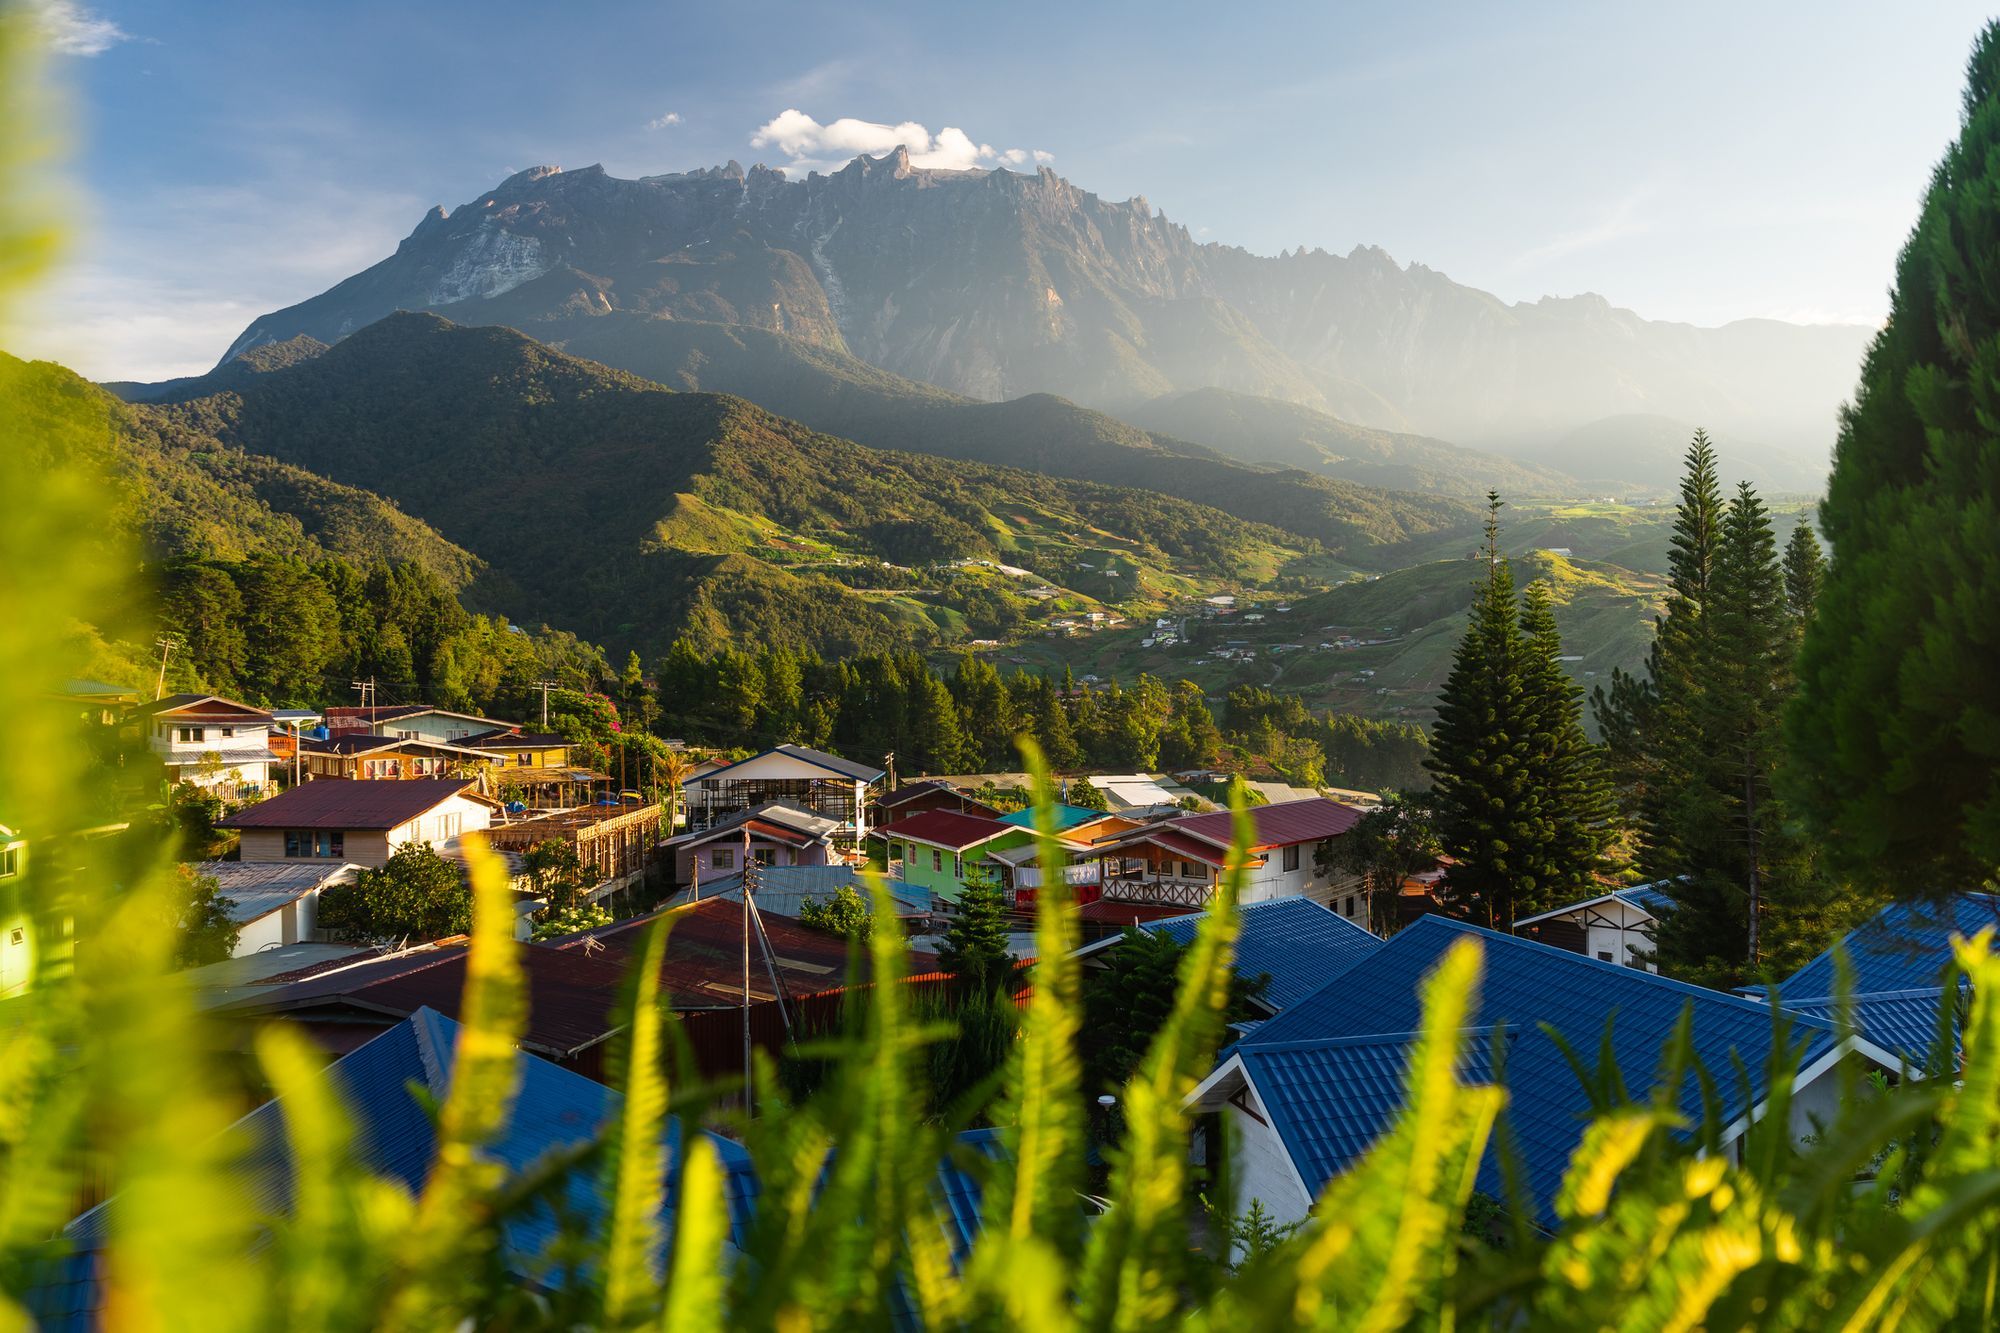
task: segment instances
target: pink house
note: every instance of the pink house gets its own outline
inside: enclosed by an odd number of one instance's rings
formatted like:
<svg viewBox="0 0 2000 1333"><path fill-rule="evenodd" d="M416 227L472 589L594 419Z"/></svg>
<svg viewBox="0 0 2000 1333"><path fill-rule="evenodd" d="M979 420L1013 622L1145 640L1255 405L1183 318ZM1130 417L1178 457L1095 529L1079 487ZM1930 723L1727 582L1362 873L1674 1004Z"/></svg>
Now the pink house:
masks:
<svg viewBox="0 0 2000 1333"><path fill-rule="evenodd" d="M843 826L839 822L789 802L768 802L733 816L705 830L681 834L665 843L674 850L676 883L684 884L737 873L748 864L768 866L824 866L841 860L831 846L832 835Z"/></svg>

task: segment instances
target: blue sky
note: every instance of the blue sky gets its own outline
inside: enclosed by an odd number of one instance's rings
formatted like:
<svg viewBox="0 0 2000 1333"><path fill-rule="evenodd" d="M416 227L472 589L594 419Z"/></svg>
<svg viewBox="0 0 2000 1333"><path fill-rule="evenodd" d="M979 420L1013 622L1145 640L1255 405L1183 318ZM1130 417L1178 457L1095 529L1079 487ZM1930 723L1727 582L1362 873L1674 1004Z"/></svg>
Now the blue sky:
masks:
<svg viewBox="0 0 2000 1333"><path fill-rule="evenodd" d="M837 120L924 127L939 161L1045 160L1078 185L1114 199L1140 194L1199 237L1261 251L1374 244L1512 300L1594 291L1650 317L1711 324L1754 315L1817 321L1875 321L1929 168L1955 130L1964 59L1984 14L1959 3L1615 6L1139 4L845 5L218 3L211 0L40 0L60 41L52 66L75 116L73 187L84 220L66 267L14 351L60 359L93 376L153 378L205 369L256 314L306 297L389 253L433 202L456 207L514 170L545 162L643 175L728 161L833 161L884 133Z"/></svg>

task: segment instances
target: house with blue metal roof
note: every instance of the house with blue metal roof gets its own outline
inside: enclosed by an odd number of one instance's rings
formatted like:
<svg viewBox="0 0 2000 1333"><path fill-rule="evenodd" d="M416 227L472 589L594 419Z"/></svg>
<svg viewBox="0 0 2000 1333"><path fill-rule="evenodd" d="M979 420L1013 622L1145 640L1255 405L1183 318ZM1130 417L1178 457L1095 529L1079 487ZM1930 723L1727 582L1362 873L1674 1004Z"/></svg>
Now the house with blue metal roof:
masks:
<svg viewBox="0 0 2000 1333"><path fill-rule="evenodd" d="M435 1127L418 1096L443 1101L451 1085L458 1024L427 1007L328 1067L356 1124L351 1163L401 1184L413 1193L420 1191L436 1154ZM550 1151L592 1139L616 1108L618 1093L533 1055L520 1054L520 1089L506 1127L486 1155L518 1174ZM96 1329L104 1297L102 1253L108 1238L108 1203L83 1214L63 1233L73 1252L52 1263L42 1282L29 1292L29 1309L43 1331ZM280 1102L274 1100L250 1113L232 1129L248 1146L244 1169L236 1173L248 1212L258 1216L283 1216L291 1202L291 1161ZM501 1235L506 1266L527 1282L543 1269L539 1261L558 1234L557 1217L544 1202L506 1222ZM748 1154L741 1145L704 1131L719 1156L728 1198L732 1246L743 1244L757 1190ZM587 1226L605 1224L611 1211L598 1168L587 1164L570 1173L563 1195L564 1210ZM681 1164L680 1127L670 1120L666 1137L667 1177L662 1222L670 1235Z"/></svg>
<svg viewBox="0 0 2000 1333"><path fill-rule="evenodd" d="M1620 888L1516 921L1515 933L1600 960L1658 971L1651 958L1655 946L1654 931L1657 922L1673 908L1674 901L1659 882Z"/></svg>
<svg viewBox="0 0 2000 1333"><path fill-rule="evenodd" d="M1897 901L1886 906L1780 984L1776 989L1786 1010L1834 1021L1838 1012L1836 954L1844 952L1852 975L1852 1022L1862 1037L1889 1052L1888 1070L1920 1072L1928 1067L1943 1016L1949 1027L1954 1069L1965 986L1954 986L1948 1015L1943 974L1953 958L1953 938L1970 938L1983 929L2000 927L2000 895L1967 891L1938 900Z"/></svg>
<svg viewBox="0 0 2000 1333"><path fill-rule="evenodd" d="M1541 1222L1546 1220L1565 1168L1585 1129L1591 1101L1545 1024L1593 1064L1609 1023L1612 1060L1635 1097L1652 1087L1665 1045L1684 1011L1690 1011L1695 1055L1712 1073L1732 1144L1768 1097L1764 1070L1773 1037L1773 1013L1767 1005L1437 916L1425 916L1309 995L1242 1037L1189 1099L1194 1108L1227 1120L1242 1205L1257 1197L1280 1221L1303 1218L1327 1182L1354 1162L1391 1124L1404 1099L1403 1052L1422 1023L1420 987L1453 945L1468 938L1482 944L1484 960L1462 1067L1467 1080L1490 1078L1492 1044L1504 1039L1508 1114ZM1839 1082L1829 1075L1851 1054L1879 1060L1881 1051L1819 1019L1784 1014L1792 1040L1804 1046L1792 1115L1798 1133L1829 1117ZM1496 1156L1490 1147L1477 1186L1497 1199L1506 1197ZM1691 1072L1677 1095L1691 1121L1701 1118L1700 1086ZM1731 1067L1738 1055L1748 1073L1747 1087Z"/></svg>
<svg viewBox="0 0 2000 1333"><path fill-rule="evenodd" d="M1240 908L1240 929L1234 964L1237 974L1247 979L1266 978L1263 990L1250 1001L1267 1014L1277 1014L1311 995L1347 969L1385 945L1381 939L1309 897L1291 896L1244 904ZM1197 912L1138 925L1139 930L1173 939L1183 946L1191 942L1206 912ZM1124 938L1121 933L1093 941L1078 950L1078 957L1098 956Z"/></svg>

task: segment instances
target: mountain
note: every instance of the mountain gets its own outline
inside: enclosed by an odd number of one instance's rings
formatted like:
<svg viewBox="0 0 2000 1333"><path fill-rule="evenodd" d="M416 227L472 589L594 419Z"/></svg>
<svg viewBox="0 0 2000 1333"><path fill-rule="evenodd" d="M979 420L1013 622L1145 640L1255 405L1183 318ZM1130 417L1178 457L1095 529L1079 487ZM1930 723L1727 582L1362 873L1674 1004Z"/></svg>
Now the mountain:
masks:
<svg viewBox="0 0 2000 1333"><path fill-rule="evenodd" d="M1551 440L1533 436L1499 445L1525 464L1564 471L1581 480L1590 491L1661 496L1674 492L1683 474L1685 453L1696 430L1694 423L1656 414L1631 414L1604 418L1578 426ZM1768 498L1782 493L1817 495L1824 487L1830 460L1830 447L1788 449L1757 442L1735 433L1710 431L1725 482L1748 480Z"/></svg>
<svg viewBox="0 0 2000 1333"><path fill-rule="evenodd" d="M978 402L877 369L844 352L767 330L622 312L527 321L523 327L554 346L676 388L730 393L818 429L877 447L1029 469L1055 477L1145 488L1217 508L1248 521L1268 523L1322 545L1352 565L1371 570L1382 545L1476 529L1476 513L1458 500L1378 491L1305 471L1239 464L1202 445L1151 434L1112 417L1045 393L1001 403Z"/></svg>
<svg viewBox="0 0 2000 1333"><path fill-rule="evenodd" d="M510 329L459 327L435 315L398 314L276 370L232 372L220 393L180 385L176 401L133 407L166 431L240 457L258 456L384 495L484 561L467 599L613 645L657 653L683 632L711 647L724 641L799 645L839 654L948 641L989 625L1017 625L1027 607L1023 584L1048 583L1069 599L1125 602L1269 580L1314 547L1277 529L1157 493L963 461L877 450L816 432L728 395L679 391L554 350Z"/></svg>
<svg viewBox="0 0 2000 1333"><path fill-rule="evenodd" d="M1559 471L1426 437L1359 426L1310 407L1213 387L1168 395L1124 412L1125 418L1150 431L1203 444L1226 456L1255 464L1300 469L1380 488L1482 497L1491 489L1511 497L1579 494L1579 482Z"/></svg>
<svg viewBox="0 0 2000 1333"><path fill-rule="evenodd" d="M40 442L54 463L82 465L109 479L106 521L155 558L191 557L233 560L256 554L285 555L311 561L331 554L362 565L410 560L423 564L454 589L467 585L480 567L478 559L380 496L359 487L341 484L275 459L220 446L212 436L165 412L126 404L62 367L43 362L26 363L0 353L0 380L11 408L28 414L23 438Z"/></svg>
<svg viewBox="0 0 2000 1333"><path fill-rule="evenodd" d="M884 370L986 401L1048 392L1115 413L1184 390L1215 387L1303 404L1365 426L1475 443L1529 431L1552 435L1609 415L1654 412L1792 446L1826 439L1870 331L1742 321L1714 329L1647 321L1594 295L1511 305L1420 265L1399 266L1379 249L1359 248L1343 257L1312 249L1271 257L1196 240L1141 199L1107 202L1053 174L916 169L900 150L796 182L769 168L729 166L625 181L596 168L526 170L454 210L432 209L390 257L309 300L255 319L224 357L303 334L331 343L399 309L436 310L462 322L513 324L614 310L745 326L854 356Z"/></svg>

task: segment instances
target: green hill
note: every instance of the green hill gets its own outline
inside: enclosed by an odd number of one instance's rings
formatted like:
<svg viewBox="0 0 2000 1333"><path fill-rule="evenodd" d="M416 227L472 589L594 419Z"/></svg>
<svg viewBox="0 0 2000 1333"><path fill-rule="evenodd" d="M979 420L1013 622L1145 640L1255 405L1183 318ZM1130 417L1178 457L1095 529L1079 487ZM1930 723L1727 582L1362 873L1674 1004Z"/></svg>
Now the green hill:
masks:
<svg viewBox="0 0 2000 1333"><path fill-rule="evenodd" d="M79 461L111 478L105 518L114 529L125 531L156 557L186 556L232 560L260 552L311 559L334 554L359 564L408 560L422 563L454 589L467 585L480 565L474 556L382 497L272 458L221 446L212 436L154 408L126 404L62 367L43 362L25 363L0 353L0 373L10 385L9 403L30 418L20 437L40 443L55 461ZM90 421L83 433L61 423Z"/></svg>
<svg viewBox="0 0 2000 1333"><path fill-rule="evenodd" d="M1372 487L1479 498L1492 489L1512 498L1576 494L1580 488L1575 478L1542 467L1426 437L1358 426L1307 406L1213 387L1161 397L1125 413L1126 418L1150 431L1198 443L1228 457L1254 464L1300 469Z"/></svg>
<svg viewBox="0 0 2000 1333"><path fill-rule="evenodd" d="M825 432L877 447L1029 469L1049 476L1142 488L1217 508L1248 521L1269 524L1318 543L1355 565L1373 569L1376 547L1434 534L1477 532L1476 512L1457 498L1383 491L1312 471L1247 465L1199 444L1162 437L1052 395L1037 394L999 403L978 402L883 371L840 350L762 329L615 311L528 322L525 331L572 354L626 370L674 388L729 393Z"/></svg>
<svg viewBox="0 0 2000 1333"><path fill-rule="evenodd" d="M389 497L486 561L468 598L612 644L657 652L683 631L711 643L730 637L844 653L926 642L964 631L967 607L1001 624L1024 609L1008 577L982 567L945 581L931 567L969 559L1004 564L1061 587L1082 551L1110 547L1129 557L1156 594L1267 580L1313 547L1277 529L1143 489L1062 480L1011 468L868 448L783 419L738 398L678 391L552 349L507 328L462 328L435 316L401 314L377 323L322 353L261 374L239 375L220 393L137 409L194 441L272 459Z"/></svg>

